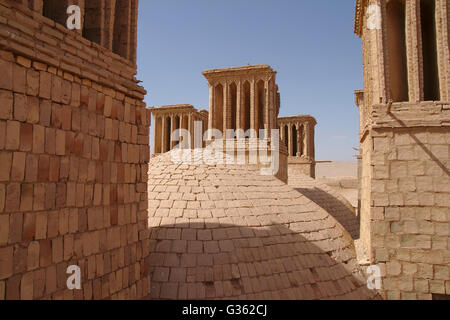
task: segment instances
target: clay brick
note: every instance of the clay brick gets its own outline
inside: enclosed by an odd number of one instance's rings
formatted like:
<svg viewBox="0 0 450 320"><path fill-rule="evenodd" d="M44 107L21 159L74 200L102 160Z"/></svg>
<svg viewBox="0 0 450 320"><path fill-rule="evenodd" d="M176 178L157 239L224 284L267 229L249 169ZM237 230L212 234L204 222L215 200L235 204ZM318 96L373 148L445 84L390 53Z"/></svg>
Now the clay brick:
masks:
<svg viewBox="0 0 450 320"><path fill-rule="evenodd" d="M51 74L47 72L41 71L40 74L39 94L40 97L45 99L49 99L51 98L52 80L52 74Z"/></svg>
<svg viewBox="0 0 450 320"><path fill-rule="evenodd" d="M73 255L74 239L73 235L68 235L64 236L64 258L63 256L64 261L67 261L72 258Z"/></svg>
<svg viewBox="0 0 450 320"><path fill-rule="evenodd" d="M38 240L42 240L47 238L47 213L40 213L36 215L36 219L35 226L36 224L35 239Z"/></svg>
<svg viewBox="0 0 450 320"><path fill-rule="evenodd" d="M6 121L1 121L0 119L0 150L1 150L5 149L6 139Z"/></svg>
<svg viewBox="0 0 450 320"><path fill-rule="evenodd" d="M53 128L55 128L59 129L62 127L63 109L62 105L54 103L52 103L51 120L51 124Z"/></svg>
<svg viewBox="0 0 450 320"><path fill-rule="evenodd" d="M81 90L80 85L76 83L72 83L72 92L71 101L71 105L75 107L79 107L80 105L80 100Z"/></svg>
<svg viewBox="0 0 450 320"><path fill-rule="evenodd" d="M80 105L81 107L88 108L89 104L89 88L85 86L82 86L81 88Z"/></svg>
<svg viewBox="0 0 450 320"><path fill-rule="evenodd" d="M38 183L40 184L34 184L34 197L33 210L35 211L39 211L44 210L45 206L45 184Z"/></svg>
<svg viewBox="0 0 450 320"><path fill-rule="evenodd" d="M0 301L2 301L6 299L6 285L5 281L0 281Z"/></svg>
<svg viewBox="0 0 450 320"><path fill-rule="evenodd" d="M0 74L0 89L12 90L13 88L13 64L10 62L5 61L2 59L0 59L0 70L3 70Z"/></svg>
<svg viewBox="0 0 450 320"><path fill-rule="evenodd" d="M38 181L43 182L49 181L50 165L50 157L47 155L43 155L39 156L39 166L38 177Z"/></svg>
<svg viewBox="0 0 450 320"><path fill-rule="evenodd" d="M105 117L111 117L112 112L112 108L113 102L112 97L108 96L105 97L104 113Z"/></svg>
<svg viewBox="0 0 450 320"><path fill-rule="evenodd" d="M20 129L20 151L32 151L33 143L33 125L29 123L22 123Z"/></svg>
<svg viewBox="0 0 450 320"><path fill-rule="evenodd" d="M1 105L0 112L0 119L7 120L8 120L12 119L13 115L13 96L12 92L4 90L0 90L0 107Z"/></svg>
<svg viewBox="0 0 450 320"><path fill-rule="evenodd" d="M58 237L58 238L52 240L52 253L53 263L59 263L63 261L64 248L63 243L63 239L62 237Z"/></svg>
<svg viewBox="0 0 450 320"><path fill-rule="evenodd" d="M20 300L20 285L21 275L15 275L15 276L8 278L6 282L6 300Z"/></svg>
<svg viewBox="0 0 450 320"><path fill-rule="evenodd" d="M32 70L27 70L27 95L34 96L38 96L39 94L39 72Z"/></svg>
<svg viewBox="0 0 450 320"><path fill-rule="evenodd" d="M20 152L14 152L11 170L11 181L16 182L20 182L24 180L25 174L25 169L26 153Z"/></svg>
<svg viewBox="0 0 450 320"><path fill-rule="evenodd" d="M59 156L65 155L66 147L66 135L65 131L60 130L56 130L56 155L61 155Z"/></svg>
<svg viewBox="0 0 450 320"><path fill-rule="evenodd" d="M6 149L9 150L18 150L20 145L20 122L14 121L9 121L7 122L6 135Z"/></svg>
<svg viewBox="0 0 450 320"><path fill-rule="evenodd" d="M54 155L56 152L56 130L51 128L45 128L45 150L46 154Z"/></svg>
<svg viewBox="0 0 450 320"><path fill-rule="evenodd" d="M52 105L50 101L48 100L40 100L40 106L39 104L40 112L39 120L40 125L44 126L45 127L49 127L51 123L52 118Z"/></svg>
<svg viewBox="0 0 450 320"><path fill-rule="evenodd" d="M38 170L39 156L37 155L31 154L27 154L26 159L26 164L25 169L26 167L25 176L25 182L37 182L38 174Z"/></svg>
<svg viewBox="0 0 450 320"><path fill-rule="evenodd" d="M23 212L28 211L32 211L33 207L33 194L34 196L33 184L22 184L21 194L20 207L20 211Z"/></svg>
<svg viewBox="0 0 450 320"><path fill-rule="evenodd" d="M1 154L0 152L0 163L2 164L0 167L0 182L8 182L10 181L10 177L13 154L11 153L2 152Z"/></svg>
<svg viewBox="0 0 450 320"><path fill-rule="evenodd" d="M51 240L43 240L39 242L40 246L40 267L46 267L52 264L52 255Z"/></svg>
<svg viewBox="0 0 450 320"><path fill-rule="evenodd" d="M9 215L0 215L0 246L3 246L7 244L8 243L9 235Z"/></svg>
<svg viewBox="0 0 450 320"><path fill-rule="evenodd" d="M57 211L53 211L49 213L47 219L48 223L47 221L48 230L47 228L48 235L48 238L53 238L58 236L59 232L59 212Z"/></svg>
<svg viewBox="0 0 450 320"><path fill-rule="evenodd" d="M0 267L0 280L3 280L10 277L13 273L13 247L2 247L4 248L0 248L0 262L1 260Z"/></svg>
<svg viewBox="0 0 450 320"><path fill-rule="evenodd" d="M71 88L71 82L64 80L62 81L61 90L61 101L62 103L67 105L70 103L72 95Z"/></svg>
<svg viewBox="0 0 450 320"><path fill-rule="evenodd" d="M34 125L33 128L33 153L35 153L39 154L44 153L45 149L45 128L42 126L38 125Z"/></svg>
<svg viewBox="0 0 450 320"><path fill-rule="evenodd" d="M78 210L76 209L71 209L69 215L69 233L74 233L78 232L78 224L79 226L78 219Z"/></svg>
<svg viewBox="0 0 450 320"><path fill-rule="evenodd" d="M20 199L21 185L16 183L14 184L8 184L7 188L6 199L5 211L8 212L15 212L19 211L20 201Z"/></svg>
<svg viewBox="0 0 450 320"><path fill-rule="evenodd" d="M30 271L39 268L40 253L40 249L39 242L35 241L36 242L31 242L28 247L27 256L27 270Z"/></svg>
<svg viewBox="0 0 450 320"><path fill-rule="evenodd" d="M52 265L54 266L50 266L46 269L46 273L45 277L46 281L45 287L45 291L47 295L54 293L57 289L57 277L56 266Z"/></svg>
<svg viewBox="0 0 450 320"><path fill-rule="evenodd" d="M22 93L26 93L26 69L16 64L14 64L13 69L13 90L16 92Z"/></svg>

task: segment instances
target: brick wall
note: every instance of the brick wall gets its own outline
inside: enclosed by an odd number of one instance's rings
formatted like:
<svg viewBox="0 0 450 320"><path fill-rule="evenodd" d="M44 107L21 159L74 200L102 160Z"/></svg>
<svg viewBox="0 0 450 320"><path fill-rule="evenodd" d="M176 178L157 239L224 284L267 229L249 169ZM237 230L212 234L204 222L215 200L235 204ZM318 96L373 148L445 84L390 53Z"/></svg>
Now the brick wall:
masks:
<svg viewBox="0 0 450 320"><path fill-rule="evenodd" d="M426 102L418 104L408 103L394 105L390 114L386 112L386 106L375 106L372 114L373 126L366 139L373 144L363 144L366 173L363 177L363 190L369 198L362 196L363 209L370 213L370 223L362 223L362 236L370 229L369 239L372 261L383 268L383 292L388 299L432 299L432 294L450 294L450 153L449 106ZM370 206L369 210L363 206Z"/></svg>
<svg viewBox="0 0 450 320"><path fill-rule="evenodd" d="M131 63L65 29L51 21L9 1L1 1L0 6L0 165L0 299L76 299L137 298L148 295L149 286L147 272L148 239L147 220L147 190L146 186L149 155L148 145L150 116L142 100L146 90L137 86L134 76L137 68ZM82 290L69 291L66 287L68 265L78 265L82 272Z"/></svg>

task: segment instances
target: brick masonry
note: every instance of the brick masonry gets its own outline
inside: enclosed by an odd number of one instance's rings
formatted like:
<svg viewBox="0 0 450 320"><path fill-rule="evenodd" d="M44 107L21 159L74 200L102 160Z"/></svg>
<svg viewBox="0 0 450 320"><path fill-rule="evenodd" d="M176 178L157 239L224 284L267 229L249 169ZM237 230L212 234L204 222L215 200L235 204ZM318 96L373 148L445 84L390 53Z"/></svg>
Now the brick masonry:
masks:
<svg viewBox="0 0 450 320"><path fill-rule="evenodd" d="M420 14L424 3L414 0L397 3L406 22L405 27L396 21L399 17L389 11L388 2L381 0L357 1L355 32L362 38L364 69L364 90L355 92L360 115L361 158L360 184L361 188L361 240L365 244L369 261L382 267L383 283L382 295L388 299L433 299L435 295L450 295L450 174L449 170L450 134L449 75L448 0L439 0L425 2L434 6L434 11L430 10L435 29L435 44L434 58L438 69L430 72L424 58L425 47ZM368 5L376 5L380 7L381 28L368 28L369 13L366 9ZM440 88L432 100L428 101L424 75L426 70L436 81L432 89ZM395 37L389 38L388 24L399 27L394 31L405 35L404 44L396 42ZM395 72L395 59L404 59L407 71L404 75ZM395 53L390 46L406 46L405 53L400 57L392 57ZM393 93L406 84L407 93L400 99Z"/></svg>
<svg viewBox="0 0 450 320"><path fill-rule="evenodd" d="M0 283L0 299L113 299L138 298L147 295L149 290L148 268L147 191L146 185L149 156L149 135L150 115L143 102L144 89L137 86L134 76L136 69L134 64L93 43L14 2L0 1L0 144ZM71 265L78 265L82 272L82 290L69 291L66 286L66 268Z"/></svg>

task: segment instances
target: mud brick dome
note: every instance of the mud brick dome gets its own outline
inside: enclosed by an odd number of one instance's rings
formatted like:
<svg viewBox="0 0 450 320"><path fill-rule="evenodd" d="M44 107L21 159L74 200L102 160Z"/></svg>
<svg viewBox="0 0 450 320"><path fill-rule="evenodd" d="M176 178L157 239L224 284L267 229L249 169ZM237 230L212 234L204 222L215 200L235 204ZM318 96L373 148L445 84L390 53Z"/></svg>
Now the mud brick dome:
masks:
<svg viewBox="0 0 450 320"><path fill-rule="evenodd" d="M150 257L151 299L329 299L333 298L352 299L374 298L374 292L367 289L365 280L358 266L351 237L332 216L297 191L272 176L261 176L255 165L200 165L172 164L170 152L150 160L148 189L149 199Z"/></svg>

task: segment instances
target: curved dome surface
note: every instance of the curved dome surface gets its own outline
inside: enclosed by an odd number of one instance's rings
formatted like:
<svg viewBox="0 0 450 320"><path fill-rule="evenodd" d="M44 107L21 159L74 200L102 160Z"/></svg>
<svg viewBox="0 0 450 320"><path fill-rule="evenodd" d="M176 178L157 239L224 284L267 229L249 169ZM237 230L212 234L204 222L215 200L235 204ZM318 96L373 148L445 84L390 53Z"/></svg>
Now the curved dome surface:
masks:
<svg viewBox="0 0 450 320"><path fill-rule="evenodd" d="M289 175L289 185L302 194L311 200L330 214L343 226L355 241L360 238L360 226L359 219L356 214L355 210L348 200L337 191L327 185L300 173L294 173Z"/></svg>
<svg viewBox="0 0 450 320"><path fill-rule="evenodd" d="M376 297L375 292L368 290L365 279L356 261L354 246L351 237L339 223L322 208L294 189L272 176L261 176L258 168L250 165L199 165L173 164L169 153L151 159L149 166L149 213L151 293L148 299L368 299Z"/></svg>

